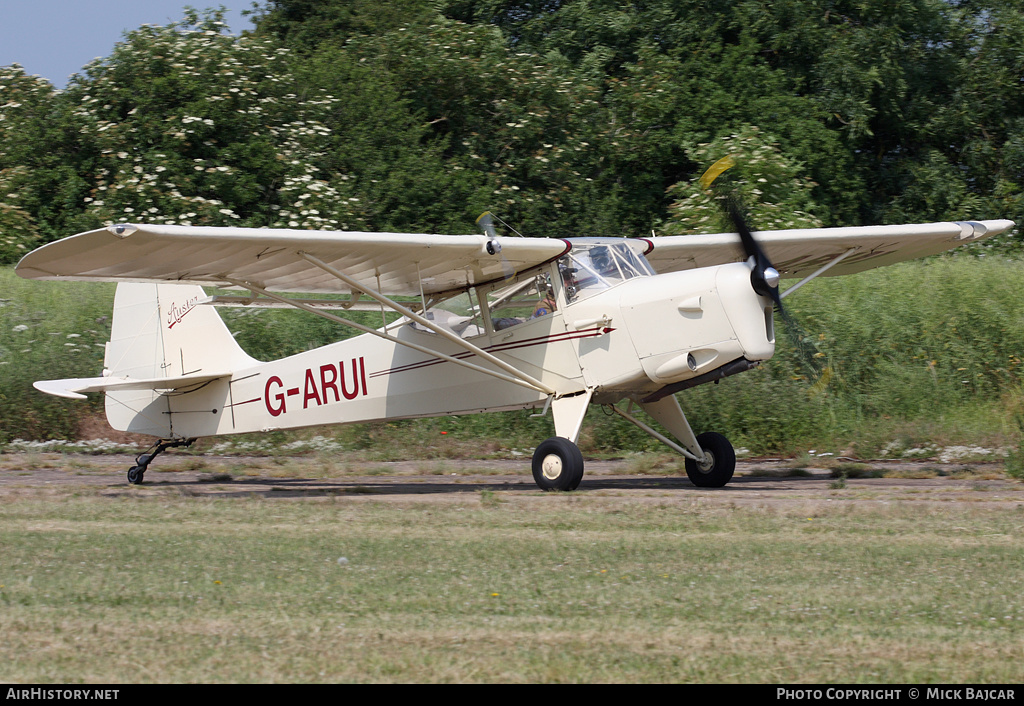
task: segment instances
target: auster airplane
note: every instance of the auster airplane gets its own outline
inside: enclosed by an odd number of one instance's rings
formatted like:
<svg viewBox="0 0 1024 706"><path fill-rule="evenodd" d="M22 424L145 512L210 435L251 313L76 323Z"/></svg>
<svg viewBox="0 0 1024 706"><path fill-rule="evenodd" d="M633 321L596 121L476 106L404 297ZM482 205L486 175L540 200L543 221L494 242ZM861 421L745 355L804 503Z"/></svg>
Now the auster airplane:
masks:
<svg viewBox="0 0 1024 706"><path fill-rule="evenodd" d="M168 447L188 445L200 437L322 425L518 409L550 409L556 435L539 444L531 462L534 479L542 489L573 490L581 483L585 464L576 443L588 405L603 404L684 456L687 475L697 487L721 487L732 479L736 458L731 444L717 432L693 433L674 393L753 368L772 357L776 346L772 312L786 295L816 276L848 274L940 252L1009 230L1011 220L789 230L753 234L737 219L737 233L641 238L497 238L492 227L477 235L435 235L119 224L79 234L41 247L22 258L16 273L27 279L118 282L102 377L36 382L36 389L62 397L84 399L85 393L104 392L107 420L115 429L152 435L160 440L128 470L129 483L141 483L151 460ZM272 362L258 362L239 348L214 306L288 306L363 330L358 336ZM399 316L374 329L338 315L369 307ZM636 404L669 432L664 435L633 415ZM243 296L206 295L203 286L242 290ZM780 295L779 277L802 279ZM348 295L342 299L306 298L317 294Z"/></svg>

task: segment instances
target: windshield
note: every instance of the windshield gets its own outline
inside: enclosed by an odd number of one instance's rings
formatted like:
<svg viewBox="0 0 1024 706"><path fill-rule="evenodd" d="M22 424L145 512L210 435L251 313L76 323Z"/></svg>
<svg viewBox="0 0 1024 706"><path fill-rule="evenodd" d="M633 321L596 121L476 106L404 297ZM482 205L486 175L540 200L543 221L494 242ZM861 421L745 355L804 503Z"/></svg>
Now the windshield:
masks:
<svg viewBox="0 0 1024 706"><path fill-rule="evenodd" d="M573 242L572 251L558 260L558 266L564 285L567 304L588 297L628 279L655 274L643 256L635 252L626 242L605 243Z"/></svg>

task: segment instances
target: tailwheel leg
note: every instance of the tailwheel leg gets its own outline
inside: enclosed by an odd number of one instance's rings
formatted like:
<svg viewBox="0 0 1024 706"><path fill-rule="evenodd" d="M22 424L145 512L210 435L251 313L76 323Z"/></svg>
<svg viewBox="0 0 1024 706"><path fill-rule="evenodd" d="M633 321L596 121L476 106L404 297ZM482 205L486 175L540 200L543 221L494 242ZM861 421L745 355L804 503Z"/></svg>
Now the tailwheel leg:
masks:
<svg viewBox="0 0 1024 706"><path fill-rule="evenodd" d="M128 470L127 477L129 483L134 485L143 483L145 471L147 470L150 463L160 454L168 448L177 447L187 447L192 445L196 441L195 437L190 439L162 439L159 441L147 451L138 456L134 465Z"/></svg>

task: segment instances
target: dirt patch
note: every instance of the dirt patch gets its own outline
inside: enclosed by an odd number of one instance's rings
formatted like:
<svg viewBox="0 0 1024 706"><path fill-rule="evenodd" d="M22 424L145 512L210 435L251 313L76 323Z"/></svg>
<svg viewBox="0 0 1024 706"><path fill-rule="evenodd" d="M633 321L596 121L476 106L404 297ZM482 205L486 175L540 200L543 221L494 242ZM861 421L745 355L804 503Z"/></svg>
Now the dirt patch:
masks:
<svg viewBox="0 0 1024 706"><path fill-rule="evenodd" d="M222 457L167 454L151 466L142 485L128 485L125 474L135 459L128 455L91 456L68 454L1 454L0 459L0 498L81 490L106 496L178 494L199 497L261 496L278 500L338 496L389 501L450 502L487 493L504 498L545 496L534 484L527 459L469 460L440 459L393 462L355 462L327 467L317 458ZM586 475L574 496L630 499L647 502L711 503L739 506L778 507L851 501L884 504L895 502L1004 505L1024 510L1024 484L1005 477L998 464L969 464L901 463L881 461L860 462L856 470L860 476L887 474L882 477L837 477L828 469L793 470L787 460L764 459L738 462L735 479L722 489L698 489L681 472L665 471L632 472L630 460L588 461Z"/></svg>
<svg viewBox="0 0 1024 706"><path fill-rule="evenodd" d="M136 445L141 449L149 447L153 442L153 437L146 435L119 431L111 428L103 412L97 412L82 418L79 422L75 438L81 440L91 440L95 439L112 441L117 444Z"/></svg>

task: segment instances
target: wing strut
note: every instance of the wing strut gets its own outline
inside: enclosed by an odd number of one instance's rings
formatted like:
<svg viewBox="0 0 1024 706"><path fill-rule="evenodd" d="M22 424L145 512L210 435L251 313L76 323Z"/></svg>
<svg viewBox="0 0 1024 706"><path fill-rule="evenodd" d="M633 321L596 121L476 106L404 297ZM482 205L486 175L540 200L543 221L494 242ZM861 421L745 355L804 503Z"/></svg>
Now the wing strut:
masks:
<svg viewBox="0 0 1024 706"><path fill-rule="evenodd" d="M337 323L343 324L428 355L435 356L444 360L487 375L534 390L539 390L549 395L556 393L553 389L540 383L533 384L533 378L518 372L511 366L504 366L512 369L514 377L444 354L428 347L405 341L381 331L332 314L300 300L291 300L268 291L254 284L229 278L224 279L236 286L247 289L257 294L262 295L286 305L312 313ZM489 354L483 352L486 358L494 358ZM430 329L434 328L433 322L428 322Z"/></svg>
<svg viewBox="0 0 1024 706"><path fill-rule="evenodd" d="M299 250L300 257L351 286L354 291L359 290L399 314L421 325L511 374L531 388L550 394L556 394L556 390L475 345L464 340L455 334L383 295L365 286L314 256ZM449 357L441 356L449 360L456 360ZM435 355L441 354L431 351Z"/></svg>
<svg viewBox="0 0 1024 706"><path fill-rule="evenodd" d="M829 262L788 289L780 295L780 299L785 297L791 293L822 274L834 266L838 264L847 257L855 252L859 248L853 247L833 259Z"/></svg>

